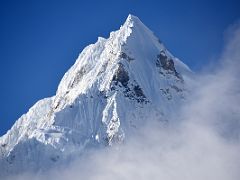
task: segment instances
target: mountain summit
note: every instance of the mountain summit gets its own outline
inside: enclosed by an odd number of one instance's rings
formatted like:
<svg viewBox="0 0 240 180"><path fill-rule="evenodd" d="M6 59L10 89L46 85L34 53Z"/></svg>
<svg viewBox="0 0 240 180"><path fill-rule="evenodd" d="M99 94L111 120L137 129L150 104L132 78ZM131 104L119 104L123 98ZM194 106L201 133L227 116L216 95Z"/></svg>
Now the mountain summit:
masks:
<svg viewBox="0 0 240 180"><path fill-rule="evenodd" d="M119 30L110 33L110 37L107 39L99 37L97 42L86 47L81 53L72 67L66 72L59 85L55 96L43 99L39 101L25 114L20 117L9 131L5 135L0 138L0 166L2 174L13 173L17 173L27 169L32 171L43 170L53 166L58 163L66 161L85 152L90 148L95 148L120 144L135 132L148 121L157 120L160 122L167 122L170 118L171 114L175 112L184 101L187 96L187 86L186 79L191 72L187 66L171 54L165 47L143 23L135 16L129 15L125 23L121 26Z"/></svg>

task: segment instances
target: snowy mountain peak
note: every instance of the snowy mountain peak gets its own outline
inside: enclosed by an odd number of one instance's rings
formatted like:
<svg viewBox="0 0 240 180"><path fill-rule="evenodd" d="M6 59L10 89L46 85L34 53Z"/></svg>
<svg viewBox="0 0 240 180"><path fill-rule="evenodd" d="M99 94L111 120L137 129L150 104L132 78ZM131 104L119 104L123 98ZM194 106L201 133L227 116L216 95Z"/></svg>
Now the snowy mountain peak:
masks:
<svg viewBox="0 0 240 180"><path fill-rule="evenodd" d="M137 17L133 15L129 14L124 24L124 26L133 27L135 25L139 25L143 24L138 17Z"/></svg>
<svg viewBox="0 0 240 180"><path fill-rule="evenodd" d="M77 154L81 154L89 148L103 146L109 146L120 143L133 133L137 131L147 120L156 119L160 122L166 122L175 111L184 101L187 95L187 85L185 80L190 73L189 68L183 63L173 56L145 25L135 16L129 15L125 23L119 30L110 33L109 39L99 38L97 42L88 46L81 52L74 65L66 72L59 85L55 96L41 100L32 107L26 114L19 118L12 128L7 134L0 138L0 168L7 169L14 164L14 167L9 169L17 172L26 167L31 162L39 162L32 166L33 169L46 168L54 164L65 160Z"/></svg>
<svg viewBox="0 0 240 180"><path fill-rule="evenodd" d="M131 36L133 34L137 33L141 33L141 36L146 36L148 33L148 35L152 34L152 36L155 36L153 34L149 28L143 24L139 18L133 15L129 14L126 20L122 26L121 27L119 31L120 31L120 34L122 34L126 33L128 35L126 36ZM154 38L152 37L150 37L152 38ZM124 32L121 32L122 31Z"/></svg>

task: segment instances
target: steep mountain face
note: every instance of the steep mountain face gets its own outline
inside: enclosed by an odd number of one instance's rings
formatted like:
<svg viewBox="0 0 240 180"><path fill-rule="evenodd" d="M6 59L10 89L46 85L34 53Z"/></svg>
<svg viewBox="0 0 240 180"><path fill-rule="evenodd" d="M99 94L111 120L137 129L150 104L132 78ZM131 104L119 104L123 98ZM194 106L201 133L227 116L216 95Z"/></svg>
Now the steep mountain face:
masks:
<svg viewBox="0 0 240 180"><path fill-rule="evenodd" d="M59 85L55 96L43 99L36 103L28 112L18 119L11 129L5 135L0 138L0 174L15 173L25 170L36 170L43 169L53 166L57 163L66 161L82 153L87 149L114 145L116 143L121 143L139 129L147 121L154 119L163 122L167 122L169 118L181 105L187 96L187 86L186 79L190 76L191 72L187 66L172 55L145 25L135 16L129 15L123 26L117 31L110 33L109 39L99 38L97 42L88 46L82 51L74 65L66 72Z"/></svg>

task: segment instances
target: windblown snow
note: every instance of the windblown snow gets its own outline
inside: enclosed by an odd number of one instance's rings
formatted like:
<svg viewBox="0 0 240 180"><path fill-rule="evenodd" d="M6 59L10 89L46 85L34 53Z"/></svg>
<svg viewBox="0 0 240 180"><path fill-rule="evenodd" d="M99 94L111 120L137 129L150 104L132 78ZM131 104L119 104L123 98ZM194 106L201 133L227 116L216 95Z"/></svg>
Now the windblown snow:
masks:
<svg viewBox="0 0 240 180"><path fill-rule="evenodd" d="M44 170L55 165L55 164L68 161L84 153L87 149L94 148L101 148L107 146L114 146L114 144L120 144L125 141L149 120L154 119L164 124L168 122L170 118L178 109L187 97L188 91L188 80L191 75L191 70L182 62L173 56L146 26L135 16L129 15L125 23L121 26L119 30L110 33L110 37L107 39L99 37L97 42L88 46L81 52L74 65L66 72L59 85L55 96L43 99L39 101L25 114L20 117L9 131L4 136L0 137L0 167L2 175L10 173L17 173L27 169L31 171Z"/></svg>

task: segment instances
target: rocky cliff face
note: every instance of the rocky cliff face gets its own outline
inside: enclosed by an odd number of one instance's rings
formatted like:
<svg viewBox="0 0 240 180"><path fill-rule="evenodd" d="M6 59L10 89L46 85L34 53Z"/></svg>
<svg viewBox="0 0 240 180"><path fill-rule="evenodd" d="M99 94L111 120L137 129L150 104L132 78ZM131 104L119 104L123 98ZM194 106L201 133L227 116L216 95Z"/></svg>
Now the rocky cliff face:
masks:
<svg viewBox="0 0 240 180"><path fill-rule="evenodd" d="M95 148L114 145L116 143L121 143L139 129L147 121L154 119L163 122L168 121L172 113L180 107L187 95L187 86L186 79L191 73L188 67L172 55L145 25L135 16L129 15L126 21L119 30L111 33L109 39L99 38L97 42L86 47L81 53L73 66L65 74L60 83L55 96L41 100L34 105L28 112L18 119L14 125L5 135L0 138L0 166L2 174L15 173L25 170L36 170L48 168L58 163L67 161L73 157L83 153L89 148Z"/></svg>

